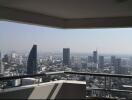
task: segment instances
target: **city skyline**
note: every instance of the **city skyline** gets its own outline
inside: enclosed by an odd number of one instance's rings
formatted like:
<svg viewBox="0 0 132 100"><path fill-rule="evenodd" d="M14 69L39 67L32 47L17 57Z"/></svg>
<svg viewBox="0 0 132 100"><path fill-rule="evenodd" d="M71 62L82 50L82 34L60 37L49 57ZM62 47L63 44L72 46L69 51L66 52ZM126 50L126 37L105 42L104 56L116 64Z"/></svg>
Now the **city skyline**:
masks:
<svg viewBox="0 0 132 100"><path fill-rule="evenodd" d="M65 48L70 48L71 50L71 52L80 53L91 53L92 51L97 49L100 53L107 54L132 54L132 48L130 44L132 43L132 33L131 35L132 28L122 28L124 29L117 28L109 29L111 28L101 29L60 29L42 26L32 25L28 25L20 23L9 22L5 21L0 21L0 51L2 52L15 51L24 51L28 52L33 44L37 44L38 46L38 52L62 52L62 49Z"/></svg>

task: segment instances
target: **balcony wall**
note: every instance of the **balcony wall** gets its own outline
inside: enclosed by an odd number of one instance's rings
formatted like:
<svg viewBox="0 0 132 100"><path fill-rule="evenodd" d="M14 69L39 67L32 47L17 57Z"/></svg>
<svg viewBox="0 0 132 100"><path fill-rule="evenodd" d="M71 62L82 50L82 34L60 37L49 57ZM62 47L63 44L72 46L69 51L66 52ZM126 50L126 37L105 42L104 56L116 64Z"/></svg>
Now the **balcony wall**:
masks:
<svg viewBox="0 0 132 100"><path fill-rule="evenodd" d="M71 81L62 80L58 81L50 82L38 84L25 86L18 87L7 89L0 90L0 99L85 99L86 93L86 82L78 81Z"/></svg>

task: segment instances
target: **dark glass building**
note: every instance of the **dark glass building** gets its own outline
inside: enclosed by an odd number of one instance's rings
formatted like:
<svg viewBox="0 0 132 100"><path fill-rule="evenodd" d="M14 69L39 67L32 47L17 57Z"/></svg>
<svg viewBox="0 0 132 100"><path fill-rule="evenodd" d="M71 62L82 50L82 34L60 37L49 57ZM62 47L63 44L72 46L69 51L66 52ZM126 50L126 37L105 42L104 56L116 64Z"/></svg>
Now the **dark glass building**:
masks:
<svg viewBox="0 0 132 100"><path fill-rule="evenodd" d="M96 63L97 63L97 51L93 51L93 62Z"/></svg>
<svg viewBox="0 0 132 100"><path fill-rule="evenodd" d="M5 54L3 59L2 60L3 62L7 62L8 64L9 60L9 56L6 54Z"/></svg>
<svg viewBox="0 0 132 100"><path fill-rule="evenodd" d="M36 74L37 72L37 45L33 45L33 46L30 52L27 63L27 74Z"/></svg>
<svg viewBox="0 0 132 100"><path fill-rule="evenodd" d="M70 63L70 48L63 48L63 65L68 65L69 67Z"/></svg>
<svg viewBox="0 0 132 100"><path fill-rule="evenodd" d="M99 68L102 69L104 68L104 56L99 56Z"/></svg>
<svg viewBox="0 0 132 100"><path fill-rule="evenodd" d="M1 51L0 54L0 73L3 73L1 72L2 68L2 62Z"/></svg>

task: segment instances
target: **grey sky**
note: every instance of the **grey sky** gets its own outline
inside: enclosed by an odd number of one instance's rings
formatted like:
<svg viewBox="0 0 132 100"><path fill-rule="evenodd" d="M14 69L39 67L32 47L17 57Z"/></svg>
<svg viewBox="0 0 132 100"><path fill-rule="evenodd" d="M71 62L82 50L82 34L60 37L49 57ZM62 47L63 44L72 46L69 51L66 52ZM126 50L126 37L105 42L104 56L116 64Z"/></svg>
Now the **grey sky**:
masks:
<svg viewBox="0 0 132 100"><path fill-rule="evenodd" d="M96 49L97 48L100 53L114 53L127 54L132 54L132 28L125 28L119 29L121 28L109 29L60 29L45 27L33 25L29 25L17 23L2 21L0 21L0 49L2 52L6 52L15 50L20 51L29 51L34 43L38 45L38 51L45 52L61 52L63 47L69 47L71 50L71 52L89 53Z"/></svg>

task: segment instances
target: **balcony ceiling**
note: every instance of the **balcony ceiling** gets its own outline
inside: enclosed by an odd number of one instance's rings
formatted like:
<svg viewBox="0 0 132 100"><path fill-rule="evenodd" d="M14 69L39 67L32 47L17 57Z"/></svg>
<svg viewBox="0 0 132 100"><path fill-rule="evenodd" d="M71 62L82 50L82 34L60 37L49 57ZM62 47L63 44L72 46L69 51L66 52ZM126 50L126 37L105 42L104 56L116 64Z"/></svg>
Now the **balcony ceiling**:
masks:
<svg viewBox="0 0 132 100"><path fill-rule="evenodd" d="M25 22L33 24L46 25L55 27L68 28L89 28L108 27L131 27L132 25L132 0L0 0L0 18L3 19L12 20L21 22Z"/></svg>

